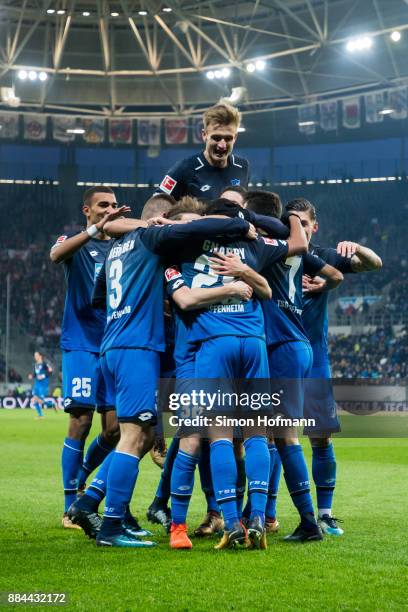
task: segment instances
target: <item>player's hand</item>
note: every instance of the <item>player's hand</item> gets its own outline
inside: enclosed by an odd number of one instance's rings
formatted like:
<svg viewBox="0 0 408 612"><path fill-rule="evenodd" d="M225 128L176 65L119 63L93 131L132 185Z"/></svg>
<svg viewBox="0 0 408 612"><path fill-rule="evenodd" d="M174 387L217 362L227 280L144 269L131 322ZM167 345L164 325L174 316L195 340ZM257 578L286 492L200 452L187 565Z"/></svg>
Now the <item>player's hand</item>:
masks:
<svg viewBox="0 0 408 612"><path fill-rule="evenodd" d="M305 293L320 293L324 291L326 287L326 280L318 276L313 277L313 278L308 275L302 275L302 288Z"/></svg>
<svg viewBox="0 0 408 612"><path fill-rule="evenodd" d="M172 225L176 223L177 222L168 219L162 216L156 216L147 220L148 227L155 226Z"/></svg>
<svg viewBox="0 0 408 612"><path fill-rule="evenodd" d="M253 289L243 281L233 281L230 285L233 295L237 297L243 301L249 301L251 298L253 293Z"/></svg>
<svg viewBox="0 0 408 612"><path fill-rule="evenodd" d="M257 237L257 231L255 227L252 223L249 223L249 229L246 235L246 238L253 240L255 240Z"/></svg>
<svg viewBox="0 0 408 612"><path fill-rule="evenodd" d="M105 213L104 217L95 225L99 231L103 231L105 224L118 218L121 217L125 214L131 212L131 208L127 205L123 205L118 208L113 209L108 209Z"/></svg>
<svg viewBox="0 0 408 612"><path fill-rule="evenodd" d="M221 275L236 277L240 277L247 267L242 261L238 255L231 254L225 255L221 253L215 253L214 257L210 257L209 260L211 263L211 268L216 272Z"/></svg>
<svg viewBox="0 0 408 612"><path fill-rule="evenodd" d="M337 253L344 257L350 258L357 252L359 245L359 244L354 242L348 241L343 241L338 243L337 248Z"/></svg>

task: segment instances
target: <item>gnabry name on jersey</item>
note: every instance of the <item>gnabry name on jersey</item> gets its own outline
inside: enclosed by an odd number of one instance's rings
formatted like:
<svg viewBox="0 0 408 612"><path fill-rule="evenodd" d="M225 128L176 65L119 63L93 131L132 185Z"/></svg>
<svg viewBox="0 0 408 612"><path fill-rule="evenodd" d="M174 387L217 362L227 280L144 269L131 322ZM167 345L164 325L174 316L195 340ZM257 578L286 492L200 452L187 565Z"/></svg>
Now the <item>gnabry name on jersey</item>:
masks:
<svg viewBox="0 0 408 612"><path fill-rule="evenodd" d="M129 240L120 245L116 246L112 248L109 254L108 259L110 260L119 257L123 254L133 249L135 245L135 240Z"/></svg>
<svg viewBox="0 0 408 612"><path fill-rule="evenodd" d="M208 252L212 252L219 253L225 255L237 255L242 259L240 260L245 260L245 249L237 247L225 247L217 243L207 240L203 244L203 251Z"/></svg>

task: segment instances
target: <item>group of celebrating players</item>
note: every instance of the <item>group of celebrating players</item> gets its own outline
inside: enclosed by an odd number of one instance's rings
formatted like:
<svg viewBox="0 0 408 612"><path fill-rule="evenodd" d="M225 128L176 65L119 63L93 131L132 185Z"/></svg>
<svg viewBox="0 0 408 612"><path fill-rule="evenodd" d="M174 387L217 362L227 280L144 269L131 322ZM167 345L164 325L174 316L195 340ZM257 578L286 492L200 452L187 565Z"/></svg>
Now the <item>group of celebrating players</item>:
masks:
<svg viewBox="0 0 408 612"><path fill-rule="evenodd" d="M130 207L118 205L110 187L95 187L84 192L83 207L87 228L78 234L60 236L50 251L51 261L64 264L67 290L61 337L64 405L71 418L61 454L65 504L62 525L68 528L80 528L99 545L136 548L156 545L129 510L141 460L152 448L156 457L165 459L159 485L146 517L170 531L170 546L175 549L192 549L186 523L197 464L207 505L206 517L194 533L198 538L223 533L215 549L235 547L267 548L267 534L278 530L276 503L281 470L300 519L297 529L284 539L297 542L322 540L322 534L337 535L344 533L331 513L337 466L330 434L340 430L332 391L327 340L327 293L343 281L343 274L381 269L381 260L370 248L351 242L340 242L336 248L321 248L310 243L318 227L314 206L302 197L288 202L283 212L279 195L264 191L247 191L249 162L232 154L240 120L238 110L220 103L203 113L205 151L176 164L164 178L158 191L145 204L140 219L129 219ZM208 427L204 431L181 425L166 452L162 438L162 414L157 413L158 380L173 378L176 391L188 393L199 383L212 386L222 380L230 392L245 380L252 389L265 388L265 381L277 380L286 391L273 413L294 419L304 416L315 419L316 426L306 430L312 446L312 473L317 495L317 516L314 510L307 467L295 427L274 429L259 425ZM83 454L95 407L101 413L102 431ZM86 480L98 467L96 474L85 491ZM103 518L97 510L105 497Z"/></svg>

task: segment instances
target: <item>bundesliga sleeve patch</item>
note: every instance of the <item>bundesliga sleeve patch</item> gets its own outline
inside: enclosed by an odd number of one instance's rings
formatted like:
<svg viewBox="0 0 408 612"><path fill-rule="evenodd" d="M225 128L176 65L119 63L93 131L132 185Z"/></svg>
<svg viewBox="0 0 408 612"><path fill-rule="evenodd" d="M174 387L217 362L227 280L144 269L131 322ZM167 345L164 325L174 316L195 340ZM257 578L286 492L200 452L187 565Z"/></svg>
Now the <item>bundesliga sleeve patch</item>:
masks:
<svg viewBox="0 0 408 612"><path fill-rule="evenodd" d="M55 243L52 248L54 248L64 242L68 237L67 235L62 235L58 237Z"/></svg>
<svg viewBox="0 0 408 612"><path fill-rule="evenodd" d="M177 183L177 181L170 176L166 175L160 185L160 189L166 193L170 195Z"/></svg>
<svg viewBox="0 0 408 612"><path fill-rule="evenodd" d="M276 246L278 245L278 241L274 239L266 237L262 237L264 241L267 245Z"/></svg>
<svg viewBox="0 0 408 612"><path fill-rule="evenodd" d="M170 267L165 270L165 278L167 282L169 282L176 279L176 278L180 278L182 276L180 272L177 267Z"/></svg>

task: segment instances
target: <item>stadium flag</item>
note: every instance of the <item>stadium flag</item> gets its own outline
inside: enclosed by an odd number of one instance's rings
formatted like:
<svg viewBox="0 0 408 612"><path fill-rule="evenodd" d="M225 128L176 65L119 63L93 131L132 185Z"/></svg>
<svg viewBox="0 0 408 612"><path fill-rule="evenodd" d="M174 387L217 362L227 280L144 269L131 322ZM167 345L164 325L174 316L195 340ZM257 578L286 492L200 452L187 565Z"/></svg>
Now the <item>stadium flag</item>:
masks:
<svg viewBox="0 0 408 612"><path fill-rule="evenodd" d="M105 120L102 118L81 118L81 126L85 129L85 133L82 135L83 139L88 143L93 144L98 144L104 142L105 138Z"/></svg>
<svg viewBox="0 0 408 612"><path fill-rule="evenodd" d="M395 111L389 116L393 119L401 120L402 119L406 119L408 116L408 88L405 87L394 89L389 91L389 106Z"/></svg>
<svg viewBox="0 0 408 612"><path fill-rule="evenodd" d="M361 124L360 117L360 96L353 96L343 100L343 127L351 129L359 128Z"/></svg>
<svg viewBox="0 0 408 612"><path fill-rule="evenodd" d="M378 113L384 108L384 93L382 90L381 92L369 93L364 96L365 108L365 121L368 123L373 123L382 122L384 117L383 115Z"/></svg>
<svg viewBox="0 0 408 612"><path fill-rule="evenodd" d="M192 120L192 142L196 144L203 143L202 135L203 123L202 118L200 117L193 117Z"/></svg>
<svg viewBox="0 0 408 612"><path fill-rule="evenodd" d="M320 118L320 127L325 131L330 131L337 130L338 126L338 107L337 100L331 101L323 102L319 104Z"/></svg>
<svg viewBox="0 0 408 612"><path fill-rule="evenodd" d="M148 146L153 145L158 146L160 145L160 141L161 119L139 119L137 122L137 145Z"/></svg>
<svg viewBox="0 0 408 612"><path fill-rule="evenodd" d="M304 134L310 135L315 134L316 130L317 109L316 104L306 104L298 107L298 121L299 131ZM301 125L306 124L308 125Z"/></svg>
<svg viewBox="0 0 408 612"><path fill-rule="evenodd" d="M24 139L31 140L44 140L46 137L47 115L33 114L31 115L24 115Z"/></svg>
<svg viewBox="0 0 408 612"><path fill-rule="evenodd" d="M165 144L186 144L188 139L188 120L185 118L174 119L168 118L165 121Z"/></svg>
<svg viewBox="0 0 408 612"><path fill-rule="evenodd" d="M74 140L75 135L71 133L67 133L67 129L73 129L76 124L76 118L69 116L54 116L52 119L52 129L53 139L63 142L69 142Z"/></svg>
<svg viewBox="0 0 408 612"><path fill-rule="evenodd" d="M0 133L0 138L13 139L17 138L19 134L19 115L16 113L0 113L0 126L1 124Z"/></svg>
<svg viewBox="0 0 408 612"><path fill-rule="evenodd" d="M109 119L109 142L116 144L132 144L132 119Z"/></svg>

